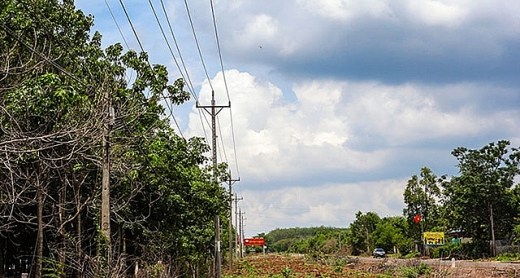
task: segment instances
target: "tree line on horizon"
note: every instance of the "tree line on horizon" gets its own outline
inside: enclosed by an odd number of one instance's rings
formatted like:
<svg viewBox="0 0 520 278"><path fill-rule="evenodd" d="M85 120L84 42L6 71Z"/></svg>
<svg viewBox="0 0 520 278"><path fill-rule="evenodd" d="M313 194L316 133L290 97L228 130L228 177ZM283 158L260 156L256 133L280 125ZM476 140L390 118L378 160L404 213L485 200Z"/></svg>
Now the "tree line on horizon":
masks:
<svg viewBox="0 0 520 278"><path fill-rule="evenodd" d="M422 232L444 232L447 241L445 246L433 250L432 256L436 256L452 254L464 257L479 258L497 255L497 242L513 245L520 243L520 184L514 184L520 173L520 148L511 148L508 139L489 143L480 149L455 148L451 153L458 161L459 175L451 177L435 175L428 167L421 168L420 173L412 176L408 181L403 194L405 207L401 216L381 217L374 212L357 212L354 221L346 228L321 227L278 229L257 235L265 238L271 252L287 252L306 253L319 252L328 253L341 252L353 255L370 254L375 247L381 247L391 253L399 253L402 257L420 250L423 243ZM467 238L467 243L452 245L449 238Z"/></svg>

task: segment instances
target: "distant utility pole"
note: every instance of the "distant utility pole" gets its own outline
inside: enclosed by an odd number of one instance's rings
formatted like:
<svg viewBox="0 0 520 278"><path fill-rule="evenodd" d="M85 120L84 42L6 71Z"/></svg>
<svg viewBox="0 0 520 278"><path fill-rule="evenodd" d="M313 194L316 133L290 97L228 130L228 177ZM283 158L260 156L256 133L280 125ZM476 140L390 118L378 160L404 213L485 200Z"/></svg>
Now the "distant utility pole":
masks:
<svg viewBox="0 0 520 278"><path fill-rule="evenodd" d="M228 180L229 190L229 210L230 208L229 215L229 270L232 270L233 264L232 266L233 256L233 245L232 240L233 242L232 223L232 205L233 199L232 186L235 182L240 181L240 178L233 180L230 174L230 179Z"/></svg>
<svg viewBox="0 0 520 278"><path fill-rule="evenodd" d="M237 240L235 240L235 246L234 250L238 259L240 257L239 255L237 243L239 244L241 239L240 231L240 227L238 225L238 212L237 207L238 201L243 200L243 196L239 198L235 196L234 200L235 202L235 225Z"/></svg>
<svg viewBox="0 0 520 278"><path fill-rule="evenodd" d="M240 244L240 256L242 259L244 251L244 247L243 243L244 241L244 233L245 235L244 228L244 219L243 214L244 216L245 212L242 212L240 208L239 212L240 222L240 239L241 237Z"/></svg>
<svg viewBox="0 0 520 278"><path fill-rule="evenodd" d="M200 106L197 100L196 107L202 109L211 115L212 122L212 141L213 163L213 172L215 181L217 181L217 172L216 174L217 166L217 159L216 126L216 118L217 114L225 108L230 108L231 104L230 100L227 106L219 106L215 105L215 100L214 91L212 91L212 98L210 106ZM218 213L215 216L215 278L221 278L221 265L220 242L220 219Z"/></svg>

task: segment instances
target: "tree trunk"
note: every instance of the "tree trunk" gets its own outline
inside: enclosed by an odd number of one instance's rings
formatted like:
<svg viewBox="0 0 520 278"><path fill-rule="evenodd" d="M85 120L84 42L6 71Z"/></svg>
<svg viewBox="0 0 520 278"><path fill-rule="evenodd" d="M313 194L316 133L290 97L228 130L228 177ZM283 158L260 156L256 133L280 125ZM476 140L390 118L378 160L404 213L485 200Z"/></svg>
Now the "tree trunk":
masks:
<svg viewBox="0 0 520 278"><path fill-rule="evenodd" d="M43 247L43 190L40 178L42 177L38 175L37 180L37 237L37 246L36 255L35 274L35 278L40 278L42 274L42 269Z"/></svg>
<svg viewBox="0 0 520 278"><path fill-rule="evenodd" d="M76 176L73 170L72 173L72 180L74 188L74 196L76 208L76 224L77 228L76 233L77 231L76 253L78 266L82 268L80 270L74 269L72 277L77 278L81 277L82 273L83 273L84 263L82 245L82 222L81 211L82 205L80 193L80 189L81 185Z"/></svg>
<svg viewBox="0 0 520 278"><path fill-rule="evenodd" d="M5 239L2 237L0 237L0 278L4 278L5 273L4 270L4 261L5 243Z"/></svg>
<svg viewBox="0 0 520 278"><path fill-rule="evenodd" d="M67 192L67 188L66 181L62 178L62 189L59 201L58 212L59 210L59 233L61 244L59 254L59 269L60 277L65 278L65 272L64 268L66 259L66 250L67 246L66 242L64 217L66 212L64 211L65 205Z"/></svg>

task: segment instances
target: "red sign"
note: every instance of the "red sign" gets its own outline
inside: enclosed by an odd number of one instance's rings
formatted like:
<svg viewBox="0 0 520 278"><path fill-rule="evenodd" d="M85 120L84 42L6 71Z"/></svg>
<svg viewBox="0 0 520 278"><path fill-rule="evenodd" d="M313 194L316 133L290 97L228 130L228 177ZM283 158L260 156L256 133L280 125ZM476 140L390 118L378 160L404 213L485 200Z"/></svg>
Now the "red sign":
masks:
<svg viewBox="0 0 520 278"><path fill-rule="evenodd" d="M264 246L265 244L265 239L263 238L245 238L244 241L244 245L247 246Z"/></svg>

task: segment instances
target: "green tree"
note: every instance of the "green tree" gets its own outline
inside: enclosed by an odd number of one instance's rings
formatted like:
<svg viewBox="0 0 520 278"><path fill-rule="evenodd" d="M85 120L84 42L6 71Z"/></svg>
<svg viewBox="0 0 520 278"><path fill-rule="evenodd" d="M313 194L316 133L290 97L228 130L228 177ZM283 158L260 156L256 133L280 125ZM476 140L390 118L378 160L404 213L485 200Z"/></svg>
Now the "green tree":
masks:
<svg viewBox="0 0 520 278"><path fill-rule="evenodd" d="M395 250L396 252L405 254L412 250L413 244L413 239L407 236L408 230L408 223L405 217L398 216L393 217L385 217L377 224L376 229L372 232L371 236L374 240L374 247L379 247L384 248L387 252L390 251Z"/></svg>
<svg viewBox="0 0 520 278"><path fill-rule="evenodd" d="M486 243L494 238L501 239L508 238L512 233L515 218L518 217L519 208L512 189L515 177L520 173L519 165L520 157L520 152L517 147L509 149L510 141L502 140L495 143L493 142L477 150L460 147L451 152L457 158L460 176L453 177L450 181L443 183L443 202L446 208L447 218L452 229L460 230L475 241L480 249L475 251L473 255L480 256L484 251L493 254L494 249L489 250Z"/></svg>
<svg viewBox="0 0 520 278"><path fill-rule="evenodd" d="M161 65L149 65L147 53L125 52L118 43L102 50L100 34L89 35L93 20L74 8L72 1L42 0L7 0L0 3L0 239L4 252L0 252L0 267L16 261L19 256L36 253L35 276L50 275L77 277L81 276L109 276L102 269L99 239L99 202L104 130L110 125L111 161L111 206L114 265L109 268L112 275L123 274L128 267L126 258L134 257L134 261L154 262L161 261L175 262L170 266L187 274L208 270L213 232L213 214L218 213L225 219L227 207L226 195L213 177L212 167L206 167L208 146L199 138L182 139L172 130L160 102L166 100L176 106L190 97L183 89L182 79L169 85L167 69ZM221 163L215 171L220 179L225 176L227 166ZM136 77L130 85L126 82L128 73Z"/></svg>
<svg viewBox="0 0 520 278"><path fill-rule="evenodd" d="M349 228L351 231L352 235L350 239L350 246L351 244L353 254L357 255L363 253L363 252L370 253L371 249L375 247L371 235L374 230L381 220L377 214L373 212L368 212L364 214L360 211L358 211L355 216L356 216L356 220L351 223Z"/></svg>
<svg viewBox="0 0 520 278"><path fill-rule="evenodd" d="M444 177L438 178L428 167L423 167L421 170L420 176L414 175L409 179L407 185L403 194L404 198L404 202L406 206L403 210L403 215L405 216L410 228L410 236L417 239L421 238L421 233L424 231L429 231L437 227L441 227L443 222L440 205L438 204L438 200L440 200L441 194L440 184L444 179ZM420 214L421 219L420 223L415 223L414 218Z"/></svg>

